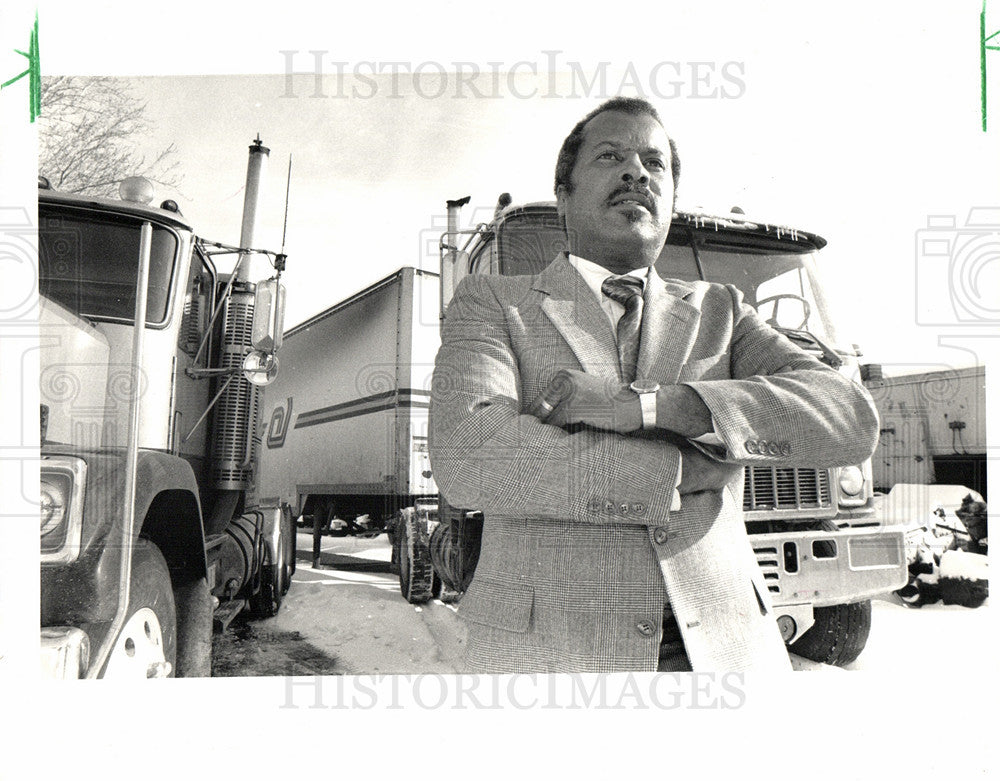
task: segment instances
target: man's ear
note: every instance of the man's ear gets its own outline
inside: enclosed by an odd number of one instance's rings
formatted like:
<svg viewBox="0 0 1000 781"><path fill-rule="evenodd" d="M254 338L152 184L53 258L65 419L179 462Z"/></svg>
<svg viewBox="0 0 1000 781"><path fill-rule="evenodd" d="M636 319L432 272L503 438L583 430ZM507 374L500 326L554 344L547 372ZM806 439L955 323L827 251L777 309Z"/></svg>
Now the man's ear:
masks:
<svg viewBox="0 0 1000 781"><path fill-rule="evenodd" d="M556 189L556 204L558 216L564 221L565 217L565 201L567 194L565 185L559 184Z"/></svg>

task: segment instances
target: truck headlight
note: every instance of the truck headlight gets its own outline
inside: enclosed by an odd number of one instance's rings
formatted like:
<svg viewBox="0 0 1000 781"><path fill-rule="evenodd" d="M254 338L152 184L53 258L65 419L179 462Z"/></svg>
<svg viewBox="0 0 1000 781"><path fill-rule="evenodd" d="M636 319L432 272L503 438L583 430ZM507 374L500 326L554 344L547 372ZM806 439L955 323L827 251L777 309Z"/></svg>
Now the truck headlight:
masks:
<svg viewBox="0 0 1000 781"><path fill-rule="evenodd" d="M855 497L860 494L864 487L864 476L862 470L856 466L848 466L840 469L839 480L839 487L842 494L851 497Z"/></svg>
<svg viewBox="0 0 1000 781"><path fill-rule="evenodd" d="M66 507L69 501L72 482L66 475L54 473L42 475L40 486L40 532L42 540L59 529L65 516Z"/></svg>
<svg viewBox="0 0 1000 781"><path fill-rule="evenodd" d="M40 493L39 497L41 562L46 563L68 563L74 561L79 555L81 541L83 510L83 496L86 474L86 464L82 459L52 455L43 459L40 471Z"/></svg>

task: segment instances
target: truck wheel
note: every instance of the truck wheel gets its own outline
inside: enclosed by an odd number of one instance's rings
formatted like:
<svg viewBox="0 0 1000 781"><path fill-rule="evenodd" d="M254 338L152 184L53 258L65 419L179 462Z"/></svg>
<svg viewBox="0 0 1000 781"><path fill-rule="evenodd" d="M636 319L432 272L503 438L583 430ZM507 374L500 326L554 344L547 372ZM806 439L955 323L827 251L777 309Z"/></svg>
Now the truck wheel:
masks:
<svg viewBox="0 0 1000 781"><path fill-rule="evenodd" d="M176 677L211 677L213 614L212 596L206 578L202 577L174 589L177 623Z"/></svg>
<svg viewBox="0 0 1000 781"><path fill-rule="evenodd" d="M810 660L842 667L856 660L866 645L870 630L872 609L870 599L861 602L814 608L815 623L802 637L790 646L791 651Z"/></svg>
<svg viewBox="0 0 1000 781"><path fill-rule="evenodd" d="M396 534L399 538L399 565L401 594L412 604L426 603L432 596L433 582L433 569L431 563L427 531L417 519L413 510L402 512Z"/></svg>
<svg viewBox="0 0 1000 781"><path fill-rule="evenodd" d="M284 530L281 535L273 555L276 561L271 562L272 554L267 545L262 545L263 551L261 573L261 585L259 591L251 595L249 602L252 613L258 618L269 618L277 615L280 609L284 593L285 553L287 545L284 539ZM283 523L281 529L285 528Z"/></svg>
<svg viewBox="0 0 1000 781"><path fill-rule="evenodd" d="M110 652L102 677L140 679L152 677L173 677L176 660L176 610L168 567L159 549L150 541L140 538L133 548L129 600L125 623Z"/></svg>

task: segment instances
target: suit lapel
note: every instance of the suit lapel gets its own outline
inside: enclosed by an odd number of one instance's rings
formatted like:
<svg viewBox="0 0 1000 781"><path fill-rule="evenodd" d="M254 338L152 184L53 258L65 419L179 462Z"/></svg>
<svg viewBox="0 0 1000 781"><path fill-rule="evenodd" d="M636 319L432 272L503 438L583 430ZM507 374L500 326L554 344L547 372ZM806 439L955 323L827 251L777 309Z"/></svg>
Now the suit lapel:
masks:
<svg viewBox="0 0 1000 781"><path fill-rule="evenodd" d="M541 308L571 348L585 371L605 375L612 370L620 377L619 359L615 338L609 321L593 292L569 262L565 254L561 254L536 278L534 289L549 295L542 301Z"/></svg>
<svg viewBox="0 0 1000 781"><path fill-rule="evenodd" d="M651 270L648 276L644 296L644 305L639 354L637 365L637 378L650 379L664 384L675 383L694 343L700 319L700 309L683 299L692 292L692 288L681 283L663 281L655 271Z"/></svg>

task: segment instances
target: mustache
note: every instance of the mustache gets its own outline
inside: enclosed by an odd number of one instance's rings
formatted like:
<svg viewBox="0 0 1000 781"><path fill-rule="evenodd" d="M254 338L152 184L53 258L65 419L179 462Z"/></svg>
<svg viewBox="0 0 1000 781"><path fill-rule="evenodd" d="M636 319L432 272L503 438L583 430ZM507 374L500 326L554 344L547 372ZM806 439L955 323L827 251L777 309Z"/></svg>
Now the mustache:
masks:
<svg viewBox="0 0 1000 781"><path fill-rule="evenodd" d="M622 182L608 197L608 203L613 204L619 198L624 195L637 196L644 206L654 215L657 213L656 200L649 188L637 183L627 182Z"/></svg>

